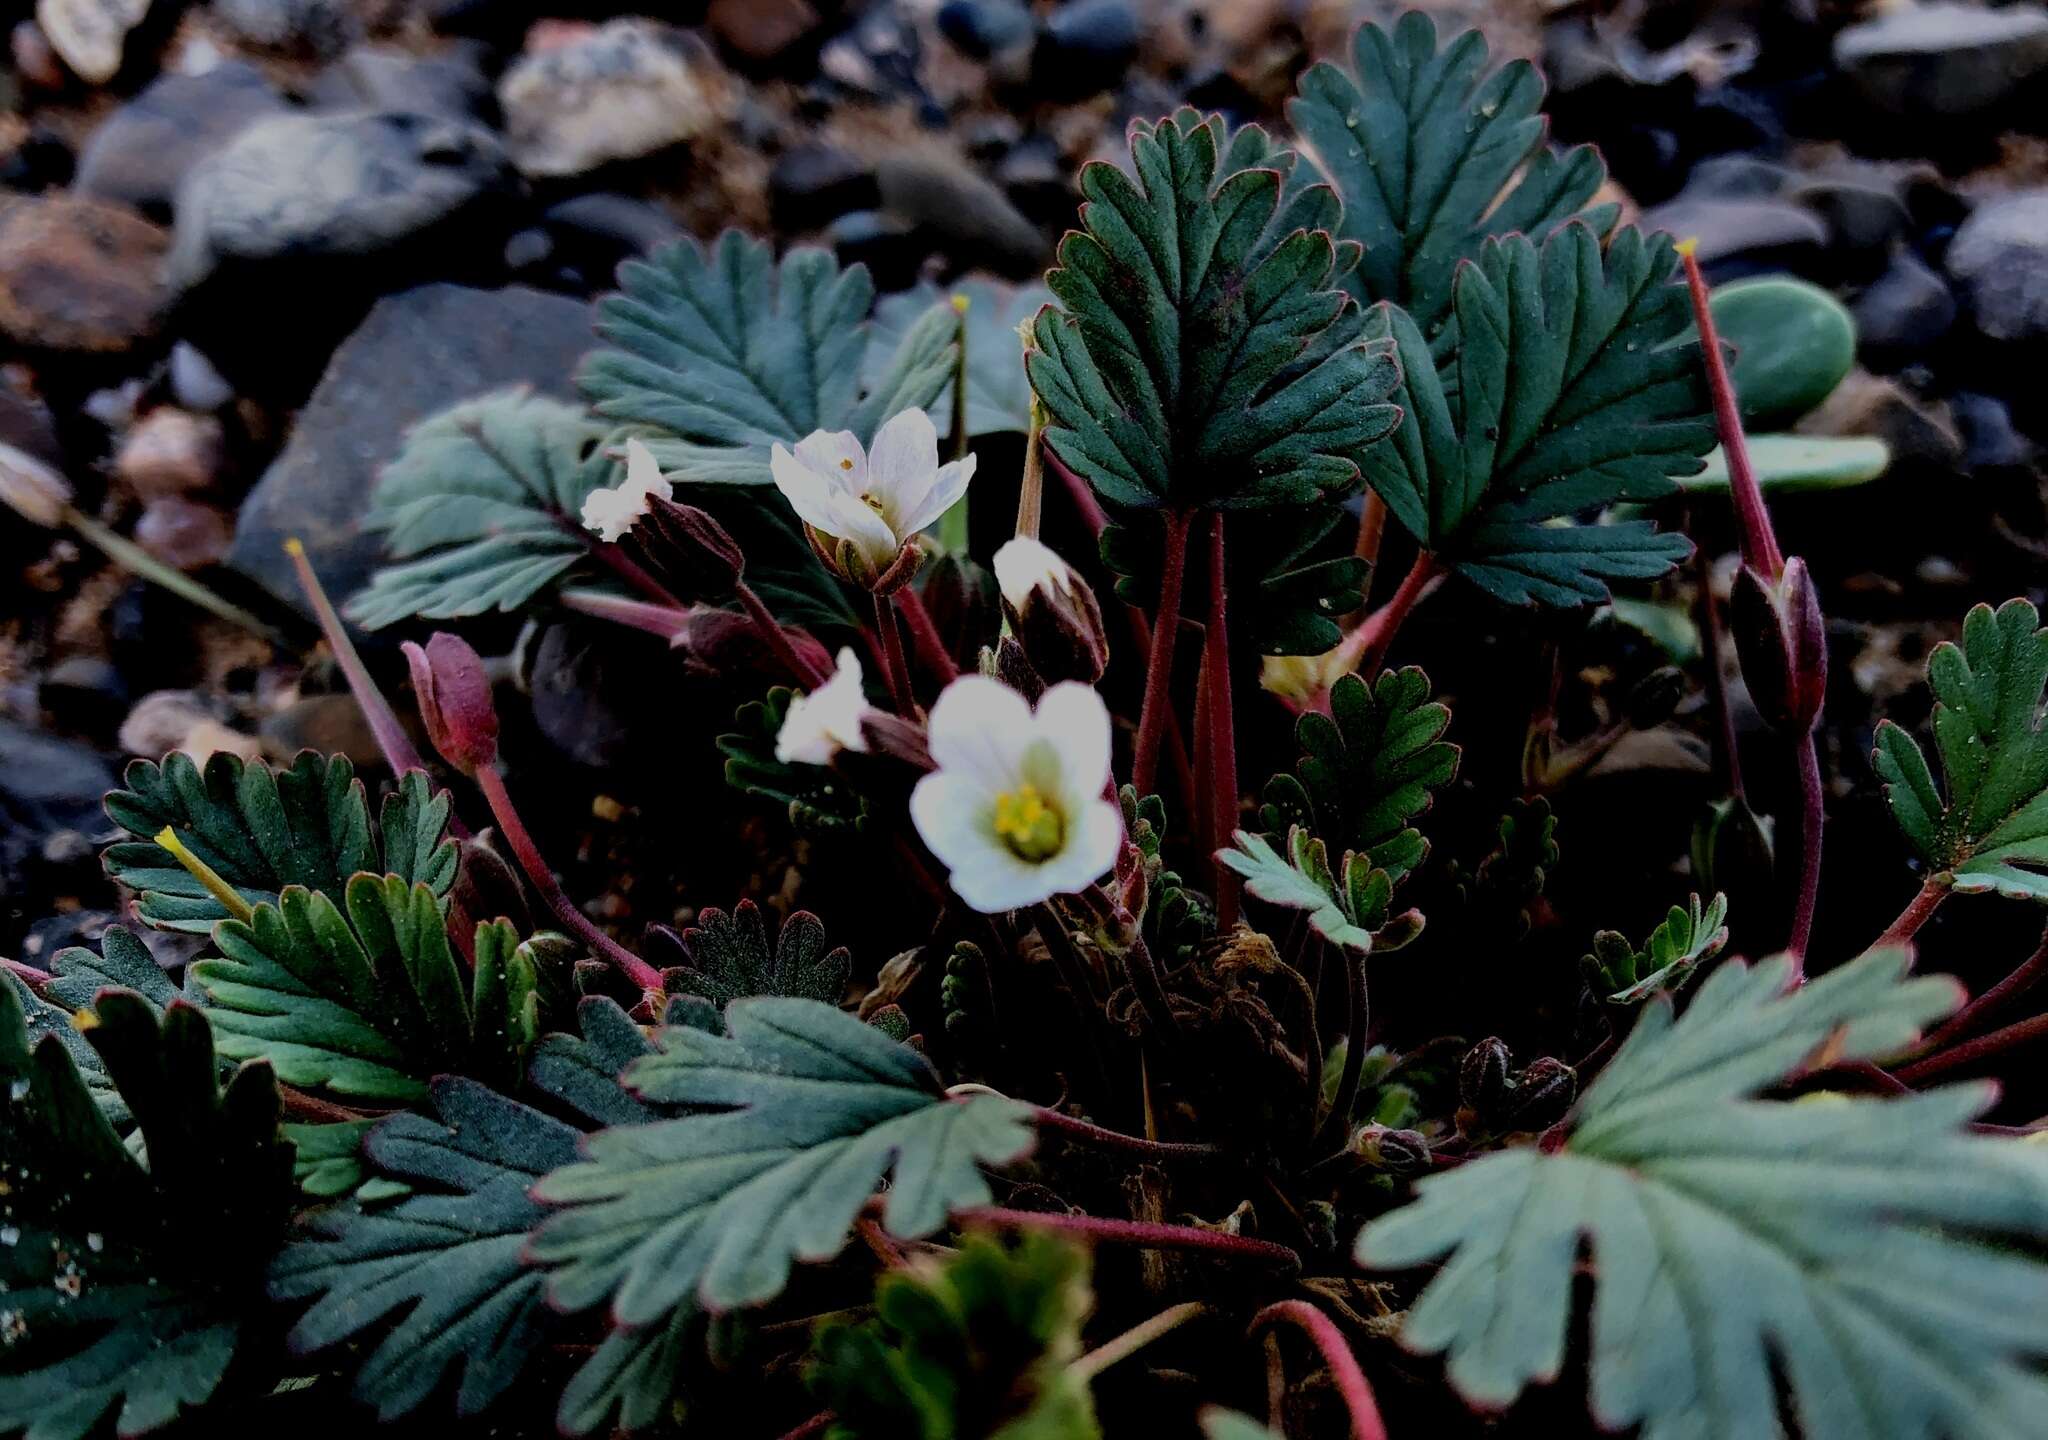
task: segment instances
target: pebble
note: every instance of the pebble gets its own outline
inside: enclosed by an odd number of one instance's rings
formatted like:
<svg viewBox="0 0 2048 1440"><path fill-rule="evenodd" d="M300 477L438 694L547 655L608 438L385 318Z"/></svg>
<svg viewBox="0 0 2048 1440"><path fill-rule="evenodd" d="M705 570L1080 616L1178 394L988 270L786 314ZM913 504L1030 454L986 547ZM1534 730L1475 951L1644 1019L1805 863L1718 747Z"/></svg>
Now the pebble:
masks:
<svg viewBox="0 0 2048 1440"><path fill-rule="evenodd" d="M766 65L780 60L814 34L822 21L819 12L808 0L712 0L705 15L705 25L726 49L747 61Z"/></svg>
<svg viewBox="0 0 2048 1440"><path fill-rule="evenodd" d="M784 231L816 230L849 211L877 208L882 200L874 166L836 146L815 142L792 149L779 156L769 172L768 193L775 225Z"/></svg>
<svg viewBox="0 0 2048 1440"><path fill-rule="evenodd" d="M1999 8L1934 0L1930 3L1900 5L1840 31L1832 42L1835 62L1872 104L1894 115L1925 121L1978 115L2038 90L2048 73L2048 10L2039 4L2019 3Z"/></svg>
<svg viewBox="0 0 2048 1440"><path fill-rule="evenodd" d="M37 702L57 729L88 736L101 741L112 740L128 707L128 686L118 667L102 656L76 653L58 662L43 675L37 688Z"/></svg>
<svg viewBox="0 0 2048 1440"><path fill-rule="evenodd" d="M229 59L198 75L170 74L160 77L111 115L94 131L80 156L75 188L82 195L128 204L167 221L178 185L197 163L256 121L288 113L290 107L259 69L242 61Z"/></svg>
<svg viewBox="0 0 2048 1440"><path fill-rule="evenodd" d="M211 11L236 37L256 46L289 51L305 51L322 56L338 54L357 38L362 26L348 0L212 0Z"/></svg>
<svg viewBox="0 0 2048 1440"><path fill-rule="evenodd" d="M202 765L213 753L224 751L250 761L262 758L261 742L229 727L207 708L203 695L191 690L156 690L142 696L121 725L117 740L127 754L156 759L181 750Z"/></svg>
<svg viewBox="0 0 2048 1440"><path fill-rule="evenodd" d="M10 895L23 893L13 888L22 878L23 866L40 861L45 842L63 831L83 831L97 835L109 828L99 805L103 796L117 784L113 766L95 747L49 735L0 718L0 876L8 879Z"/></svg>
<svg viewBox="0 0 2048 1440"><path fill-rule="evenodd" d="M1644 231L1667 230L1677 237L1698 239L1698 258L1714 283L1783 269L1808 275L1824 257L1830 233L1823 221L1805 208L1776 199L1716 199L1686 194L1644 213L1641 222Z"/></svg>
<svg viewBox="0 0 2048 1440"><path fill-rule="evenodd" d="M315 76L305 98L317 109L365 108L448 115L458 118L488 120L496 113L493 89L471 47L459 44L439 54L417 55L390 45L363 44L354 46Z"/></svg>
<svg viewBox="0 0 2048 1440"><path fill-rule="evenodd" d="M1958 229L1946 252L1945 266L1969 303L1978 330L1995 340L2020 342L2048 340L2048 187L2015 192L1982 203Z"/></svg>
<svg viewBox="0 0 2048 1440"><path fill-rule="evenodd" d="M232 541L233 525L229 517L213 506L179 495L169 495L150 501L137 521L133 538L148 552L174 569L188 572L203 569L224 559Z"/></svg>
<svg viewBox="0 0 2048 1440"><path fill-rule="evenodd" d="M292 755L307 748L324 754L344 754L360 768L383 763L381 748L353 696L344 691L305 695L279 711L265 717L258 725L259 736L273 754Z"/></svg>
<svg viewBox="0 0 2048 1440"><path fill-rule="evenodd" d="M186 496L211 486L219 471L223 450L222 423L211 415L194 414L171 406L160 406L139 419L123 440L114 460L115 473L144 501Z"/></svg>
<svg viewBox="0 0 2048 1440"><path fill-rule="evenodd" d="M903 222L957 261L1016 277L1040 271L1050 259L1051 247L1045 235L1023 215L998 186L956 157L940 152L896 151L882 157L875 174L885 212Z"/></svg>
<svg viewBox="0 0 2048 1440"><path fill-rule="evenodd" d="M1802 419L1794 428L1797 433L1828 436L1876 436L1891 447L1894 469L1922 468L1939 471L1954 471L1963 459L1963 440L1947 403L1918 397L1895 379L1856 370L1843 380L1820 407Z"/></svg>
<svg viewBox="0 0 2048 1440"><path fill-rule="evenodd" d="M121 70L128 35L142 23L151 8L151 0L36 0L35 19L42 33L59 58L79 78L91 84L105 84Z"/></svg>
<svg viewBox="0 0 2048 1440"><path fill-rule="evenodd" d="M541 220L557 261L600 284L608 281L623 260L648 254L682 238L685 232L670 214L655 203L632 196L609 192L594 192L572 197L547 208Z"/></svg>
<svg viewBox="0 0 2048 1440"><path fill-rule="evenodd" d="M169 241L164 231L126 207L61 194L44 197L0 198L0 335L31 350L112 354L125 353L156 333L170 298L157 276Z"/></svg>
<svg viewBox="0 0 2048 1440"><path fill-rule="evenodd" d="M939 32L963 54L976 61L985 61L998 54L1015 50L1030 43L1036 30L1031 11L1021 0L948 0L939 10L936 19Z"/></svg>
<svg viewBox="0 0 2048 1440"><path fill-rule="evenodd" d="M1114 87L1136 56L1141 28L1136 8L1129 0L1069 0L1047 17L1033 61L1033 75L1058 95L1080 97Z"/></svg>
<svg viewBox="0 0 2048 1440"><path fill-rule="evenodd" d="M519 168L528 176L550 178L582 174L611 162L635 159L694 140L719 122L725 107L725 84L707 58L691 59L669 29L646 20L624 18L594 29L573 40L516 62L499 81L498 98L505 117L506 144Z"/></svg>
<svg viewBox="0 0 2048 1440"><path fill-rule="evenodd" d="M1951 398L1951 407L1966 447L1966 465L1972 473L2029 470L2040 458L2039 450L2014 424L2010 409L2005 402L1993 396L1974 392L1961 392Z"/></svg>
<svg viewBox="0 0 2048 1440"><path fill-rule="evenodd" d="M1925 357L1926 352L1949 333L1957 317L1958 305L1946 282L1910 251L1902 250L1895 255L1885 272L1859 295L1851 307L1857 325L1859 352L1865 362L1880 370L1891 370Z"/></svg>
<svg viewBox="0 0 2048 1440"><path fill-rule="evenodd" d="M210 413L223 409L235 398L233 389L203 352L188 342L182 340L173 345L170 360L170 378L173 394L180 406L193 412Z"/></svg>

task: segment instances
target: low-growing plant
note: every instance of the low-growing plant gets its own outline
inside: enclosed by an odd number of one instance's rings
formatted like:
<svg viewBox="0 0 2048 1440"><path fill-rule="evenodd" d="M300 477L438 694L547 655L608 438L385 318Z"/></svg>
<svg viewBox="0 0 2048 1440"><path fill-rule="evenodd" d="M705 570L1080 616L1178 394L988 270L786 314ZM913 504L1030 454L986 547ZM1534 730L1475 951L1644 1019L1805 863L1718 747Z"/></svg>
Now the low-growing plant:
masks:
<svg viewBox="0 0 2048 1440"><path fill-rule="evenodd" d="M422 422L374 497L392 561L346 608L366 628L521 610L647 631L649 684L703 664L750 691L718 746L730 789L663 814L664 834L778 829L798 855L789 878L623 935L565 893L563 837L521 817L538 777L503 764L494 668L451 631L405 646L430 769L309 575L315 604L394 772L381 800L345 758L136 762L106 806L134 922L201 947L176 983L128 928L0 979L0 1432L46 1440L278 1422L261 1407L341 1385L374 1417L530 1430L886 1440L1077 1440L1142 1431L1224 1440L1631 1428L1644 1436L2028 1436L2048 1411L2048 1150L1996 1123L1984 1068L2048 1027L2001 1015L2048 967L2048 947L1983 996L1914 970L1908 941L1956 893L2048 899L2048 633L2026 601L1976 609L1929 661L1936 759L1887 721L1873 761L1925 883L1867 949L1815 949L1826 649L1816 585L1775 537L1699 269L1684 245L1619 222L1597 154L1547 148L1536 74L1412 14L1307 75L1290 115L1309 151L1189 110L1132 126L1127 163L1088 166L1080 215L1040 293L977 288L872 307L865 272L736 234L626 264L581 378L588 406L504 391ZM1460 708L1418 665L1385 666L1432 595L1533 612L1574 645L1665 602L1691 549L1668 503L1718 442L1742 541L1728 624L1741 675L1799 781L1775 856L1737 775L1669 894L1600 893L1613 927L1562 936L1545 888L1571 852L1553 804L1630 734L1667 724L1701 670L1713 714L1728 709L1711 589L1695 646L1584 702L1598 717L1561 739L1558 686L1532 702L1525 754L1467 758ZM964 517L1015 487L1015 534L981 564ZM975 442L1022 429L1019 472L983 463ZM1407 567L1375 606L1375 569L1397 548ZM1101 552L1061 554L1043 537L1072 528Z"/></svg>

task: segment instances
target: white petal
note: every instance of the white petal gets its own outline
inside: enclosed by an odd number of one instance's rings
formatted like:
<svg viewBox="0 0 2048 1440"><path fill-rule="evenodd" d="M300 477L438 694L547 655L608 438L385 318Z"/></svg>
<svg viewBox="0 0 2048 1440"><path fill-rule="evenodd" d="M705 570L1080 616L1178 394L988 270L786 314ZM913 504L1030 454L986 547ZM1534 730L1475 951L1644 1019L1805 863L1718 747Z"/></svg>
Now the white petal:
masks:
<svg viewBox="0 0 2048 1440"><path fill-rule="evenodd" d="M937 520L963 495L975 471L977 458L971 454L961 460L939 467L929 487L913 505L906 500L898 527L905 536L923 529Z"/></svg>
<svg viewBox="0 0 2048 1440"><path fill-rule="evenodd" d="M664 500L673 500L673 484L660 468L650 449L641 441L636 438L628 440L626 445L627 477L626 489L643 497L657 494Z"/></svg>
<svg viewBox="0 0 2048 1440"><path fill-rule="evenodd" d="M839 492L823 473L804 463L778 442L771 449L771 473L777 487L803 522L827 533L837 534L838 514L834 501Z"/></svg>
<svg viewBox="0 0 2048 1440"><path fill-rule="evenodd" d="M961 773L935 772L922 777L912 791L909 808L914 825L927 847L950 869L971 865L992 850L1012 854L993 830L994 795L972 777Z"/></svg>
<svg viewBox="0 0 2048 1440"><path fill-rule="evenodd" d="M850 431L820 431L814 432L796 444L794 454L798 461L848 492L857 495L868 487L869 461L857 437Z"/></svg>
<svg viewBox="0 0 2048 1440"><path fill-rule="evenodd" d="M871 709L864 698L862 669L858 657L850 647L840 649L836 672L812 692L792 697L776 740L776 757L784 763L829 764L840 749L866 752L867 744L862 722Z"/></svg>
<svg viewBox="0 0 2048 1440"><path fill-rule="evenodd" d="M1072 589L1072 571L1057 553L1034 537L1020 535L1009 540L998 549L993 558L993 568L1002 597L1014 608L1021 608L1032 590L1041 587L1068 591Z"/></svg>
<svg viewBox="0 0 2048 1440"><path fill-rule="evenodd" d="M1048 873L1050 867L1026 862L1004 847L979 857L968 865L953 869L948 877L950 885L970 907L983 913L996 914L1037 903L1061 892Z"/></svg>
<svg viewBox="0 0 2048 1440"><path fill-rule="evenodd" d="M928 744L933 760L941 770L956 770L976 780L991 792L1017 788L1023 756L1035 733L1030 707L1019 693L994 679L978 675L966 675L951 682L930 710Z"/></svg>
<svg viewBox="0 0 2048 1440"><path fill-rule="evenodd" d="M920 494L938 468L938 439L934 424L923 410L914 408L900 412L880 427L875 436L868 458L869 483L880 495L892 497L905 495L907 486L916 485Z"/></svg>
<svg viewBox="0 0 2048 1440"><path fill-rule="evenodd" d="M1122 816L1117 808L1098 796L1077 811L1068 812L1064 845L1060 851L1039 866L1039 881L1048 894L1077 894L1113 867L1123 838Z"/></svg>
<svg viewBox="0 0 2048 1440"><path fill-rule="evenodd" d="M1081 800L1099 798L1109 779L1111 759L1111 723L1105 704L1091 687L1067 680L1049 688L1040 700L1034 719L1035 734L1055 750L1059 758L1061 792L1071 805Z"/></svg>
<svg viewBox="0 0 2048 1440"><path fill-rule="evenodd" d="M853 541L871 566L878 570L886 569L895 559L901 548L900 538L884 517L856 497L840 493L829 495L832 518L830 523L818 527L833 535Z"/></svg>

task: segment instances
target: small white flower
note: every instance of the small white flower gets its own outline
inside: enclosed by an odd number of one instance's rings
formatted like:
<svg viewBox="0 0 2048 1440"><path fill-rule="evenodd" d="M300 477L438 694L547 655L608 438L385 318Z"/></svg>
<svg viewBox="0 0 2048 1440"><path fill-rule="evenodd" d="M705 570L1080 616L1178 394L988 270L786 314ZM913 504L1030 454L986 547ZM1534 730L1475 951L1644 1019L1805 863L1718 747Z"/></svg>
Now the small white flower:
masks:
<svg viewBox="0 0 2048 1440"><path fill-rule="evenodd" d="M919 781L909 801L912 818L927 847L949 868L951 886L972 908L997 914L1085 888L1113 866L1122 837L1121 816L1103 794L1110 775L1111 720L1100 697L1085 685L1066 681L1047 690L1034 713L1021 694L990 678L972 675L952 681L930 711L928 745L936 770Z"/></svg>
<svg viewBox="0 0 2048 1440"><path fill-rule="evenodd" d="M616 543L648 512L652 495L657 495L664 500L673 500L673 483L663 474L650 450L639 439L629 439L626 446L627 466L625 480L615 489L598 488L585 499L581 513L584 526L598 533L604 541Z"/></svg>
<svg viewBox="0 0 2048 1440"><path fill-rule="evenodd" d="M1043 588L1049 593L1056 591L1072 594L1075 580L1072 570L1058 554L1036 538L1019 535L1004 543L993 556L993 568L1002 597L1012 608L1021 609L1034 589Z"/></svg>
<svg viewBox="0 0 2048 1440"><path fill-rule="evenodd" d="M937 431L924 410L910 409L895 415L876 432L872 450L867 452L851 431L817 431L796 444L793 452L777 442L771 452L771 471L776 484L801 520L828 541L850 544L863 564L873 572L887 571L910 538L935 521L962 495L975 470L975 456L939 465Z"/></svg>
<svg viewBox="0 0 2048 1440"><path fill-rule="evenodd" d="M854 651L847 646L839 651L834 674L814 691L791 698L776 740L776 758L783 763L829 764L840 749L864 752L868 749L862 726L863 719L873 711L864 698L862 665Z"/></svg>

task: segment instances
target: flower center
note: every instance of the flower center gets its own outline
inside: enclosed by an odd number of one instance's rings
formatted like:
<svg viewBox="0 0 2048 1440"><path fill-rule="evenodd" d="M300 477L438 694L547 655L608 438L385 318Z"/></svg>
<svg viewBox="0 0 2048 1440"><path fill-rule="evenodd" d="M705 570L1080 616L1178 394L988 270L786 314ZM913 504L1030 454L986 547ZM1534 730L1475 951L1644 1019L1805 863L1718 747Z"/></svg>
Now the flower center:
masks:
<svg viewBox="0 0 2048 1440"><path fill-rule="evenodd" d="M1060 851L1064 840L1065 819L1058 809L1048 803L1035 786L1025 782L1015 790L998 793L995 799L994 830L1016 855L1030 862L1043 861Z"/></svg>
<svg viewBox="0 0 2048 1440"><path fill-rule="evenodd" d="M883 500L872 492L863 492L859 497L861 501L871 508L878 515L884 512Z"/></svg>

